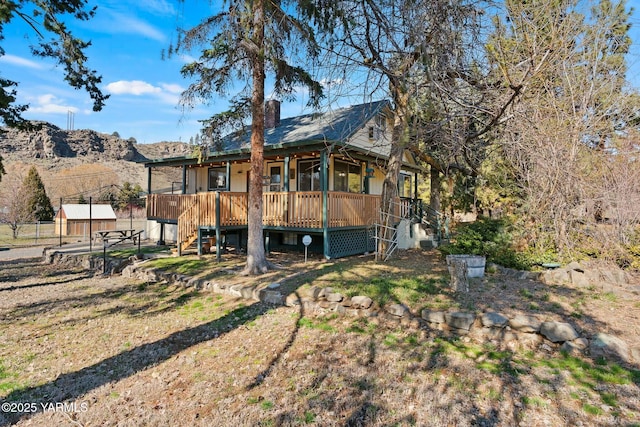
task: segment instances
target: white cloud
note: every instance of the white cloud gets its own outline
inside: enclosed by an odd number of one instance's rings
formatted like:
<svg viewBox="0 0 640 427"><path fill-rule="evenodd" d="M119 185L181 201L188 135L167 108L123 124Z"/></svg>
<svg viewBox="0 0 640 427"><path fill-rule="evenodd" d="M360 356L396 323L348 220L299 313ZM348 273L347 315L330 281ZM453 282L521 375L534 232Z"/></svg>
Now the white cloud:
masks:
<svg viewBox="0 0 640 427"><path fill-rule="evenodd" d="M63 105L64 101L59 99L54 94L46 94L37 97L34 103L31 104L28 109L29 113L52 114L66 114L70 111L75 113L79 111L79 109L68 105Z"/></svg>
<svg viewBox="0 0 640 427"><path fill-rule="evenodd" d="M127 95L142 96L147 95L155 97L165 104L176 105L179 103L180 95L184 89L179 84L160 83L159 86L155 86L147 82L138 80L129 81L122 80L110 83L105 87L111 94L118 95Z"/></svg>
<svg viewBox="0 0 640 427"><path fill-rule="evenodd" d="M164 32L148 22L129 13L120 12L109 8L100 8L99 11L103 13L98 19L94 19L92 29L109 34L128 34L141 35L145 37L165 43L167 42L167 38Z"/></svg>
<svg viewBox="0 0 640 427"><path fill-rule="evenodd" d="M23 67L37 69L41 69L44 67L40 63L27 59L18 56L6 54L0 58L0 62Z"/></svg>
<svg viewBox="0 0 640 427"><path fill-rule="evenodd" d="M162 89L143 81L137 80L129 81L122 80L110 83L105 87L110 93L118 95L126 94L137 95L135 96L146 94L161 93Z"/></svg>
<svg viewBox="0 0 640 427"><path fill-rule="evenodd" d="M165 83L161 84L161 86L165 91L174 94L180 94L184 91L183 87L177 84L164 84Z"/></svg>
<svg viewBox="0 0 640 427"><path fill-rule="evenodd" d="M147 10L158 15L168 15L166 16L176 15L176 11L173 5L165 0L148 0L141 4L143 4L146 10Z"/></svg>

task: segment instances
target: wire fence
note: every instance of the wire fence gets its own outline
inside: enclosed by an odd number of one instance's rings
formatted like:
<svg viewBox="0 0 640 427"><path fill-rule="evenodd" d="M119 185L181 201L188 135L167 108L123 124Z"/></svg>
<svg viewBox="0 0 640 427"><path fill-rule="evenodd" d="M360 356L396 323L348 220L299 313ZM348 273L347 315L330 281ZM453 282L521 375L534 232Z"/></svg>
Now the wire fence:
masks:
<svg viewBox="0 0 640 427"><path fill-rule="evenodd" d="M96 236L96 232L107 229L112 230L133 230L140 231L146 229L146 212L145 205L146 199L133 199L128 203L114 206L115 220L112 218L107 221L96 217L77 218L73 220L68 219L66 214L60 215L60 210L71 209L70 205L82 205L87 207L79 210L95 214L99 209L99 205L113 204L108 201L102 201L94 202L90 197L88 201L81 199L60 199L54 206L55 216L54 221L41 221L18 223L0 221L0 246L28 246L57 245L82 242L89 242L91 238Z"/></svg>
<svg viewBox="0 0 640 427"><path fill-rule="evenodd" d="M64 235L60 236L59 228L55 222L38 222L18 224L17 238L13 238L13 231L10 225L6 224L0 224L0 246L30 246L55 245L70 243L88 242L90 238L89 227L88 223L78 228L82 231L69 235ZM146 224L146 219L118 218L115 224L115 229L145 230ZM93 234L99 229L91 229Z"/></svg>

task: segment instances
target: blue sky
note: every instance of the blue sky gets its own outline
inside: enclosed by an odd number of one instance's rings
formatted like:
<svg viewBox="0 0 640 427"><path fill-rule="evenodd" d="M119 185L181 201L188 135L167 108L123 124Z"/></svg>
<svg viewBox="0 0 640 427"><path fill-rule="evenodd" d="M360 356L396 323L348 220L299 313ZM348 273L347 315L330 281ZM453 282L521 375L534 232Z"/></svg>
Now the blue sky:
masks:
<svg viewBox="0 0 640 427"><path fill-rule="evenodd" d="M226 108L227 100L223 98L214 99L211 104L184 111L179 105L180 94L189 84L180 74L180 69L190 58L177 56L163 60L161 52L176 40L176 26L190 27L213 9L209 0L187 0L183 3L176 0L93 0L92 4L98 4L97 16L88 22L70 23L77 36L93 42L88 52L90 67L97 70L103 77L103 91L111 94L104 109L97 113L92 111L92 102L86 93L71 89L63 80L62 72L51 63L31 56L28 47L37 41L36 34L16 18L4 28L5 40L1 43L7 53L0 60L0 70L3 77L19 82L19 102L31 104L25 118L48 121L64 129L67 125L68 111L74 112L74 129L91 129L107 133L117 132L124 138L134 137L139 143L166 141L187 141L199 131L198 119L203 119ZM636 87L640 87L640 0L629 0L627 5L636 8L632 21L633 50L628 59L630 67L629 77ZM306 98L300 97L297 101L283 104L282 117L305 113Z"/></svg>
<svg viewBox="0 0 640 427"><path fill-rule="evenodd" d="M189 84L180 74L180 68L191 58L182 56L162 60L162 54L176 38L176 27L194 25L213 8L208 0L188 0L184 3L165 0L99 0L97 14L92 20L85 22L69 22L76 35L93 43L88 52L89 66L103 76L102 89L111 95L103 110L97 113L92 111L92 102L85 92L72 89L63 80L62 71L51 63L31 56L28 47L37 41L36 34L17 18L4 28L5 39L2 43L6 53L0 60L1 76L18 82L19 102L31 105L25 118L48 121L64 129L67 125L68 111L74 112L74 129L91 129L107 133L117 132L124 138L134 137L140 143L180 140L187 143L200 129L198 121L227 108L227 99L218 98L209 105L185 110L179 105L180 94ZM302 114L306 100L283 105L282 115L286 116Z"/></svg>

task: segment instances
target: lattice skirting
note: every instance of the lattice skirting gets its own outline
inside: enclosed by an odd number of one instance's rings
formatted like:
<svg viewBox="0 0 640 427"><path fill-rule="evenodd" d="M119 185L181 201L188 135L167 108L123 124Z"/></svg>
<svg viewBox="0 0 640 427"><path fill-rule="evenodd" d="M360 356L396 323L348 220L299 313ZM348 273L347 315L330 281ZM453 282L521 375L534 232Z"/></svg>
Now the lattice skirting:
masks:
<svg viewBox="0 0 640 427"><path fill-rule="evenodd" d="M336 258L365 253L366 252L373 252L375 249L375 232L373 228L364 228L360 229L338 230L328 232L329 254L329 258Z"/></svg>

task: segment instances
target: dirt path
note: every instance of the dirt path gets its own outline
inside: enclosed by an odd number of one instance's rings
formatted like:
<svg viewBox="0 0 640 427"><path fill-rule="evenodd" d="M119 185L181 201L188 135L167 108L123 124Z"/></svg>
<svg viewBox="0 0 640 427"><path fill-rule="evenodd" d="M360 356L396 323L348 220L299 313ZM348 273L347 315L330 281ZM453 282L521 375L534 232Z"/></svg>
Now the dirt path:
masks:
<svg viewBox="0 0 640 427"><path fill-rule="evenodd" d="M306 425L331 426L379 426L398 425L449 426L638 425L640 421L640 372L614 364L597 365L586 359L564 358L556 351L508 351L462 339L441 339L433 331L403 328L371 318L316 317L293 308L275 307L159 283L145 283L40 264L38 259L4 262L0 268L0 425L68 426L151 425L251 426ZM477 286L475 308L480 310L498 297L505 310L516 310L532 301L518 285L493 276ZM588 310L592 303L615 303L617 312L635 320L610 326L621 331L638 325L638 302L587 298L580 305L584 320L599 318ZM542 311L555 300L555 296L536 302ZM541 288L525 288L534 296L549 291ZM572 308L569 292L557 292ZM522 297L505 302L506 294ZM405 259L406 264L416 266L416 259Z"/></svg>

